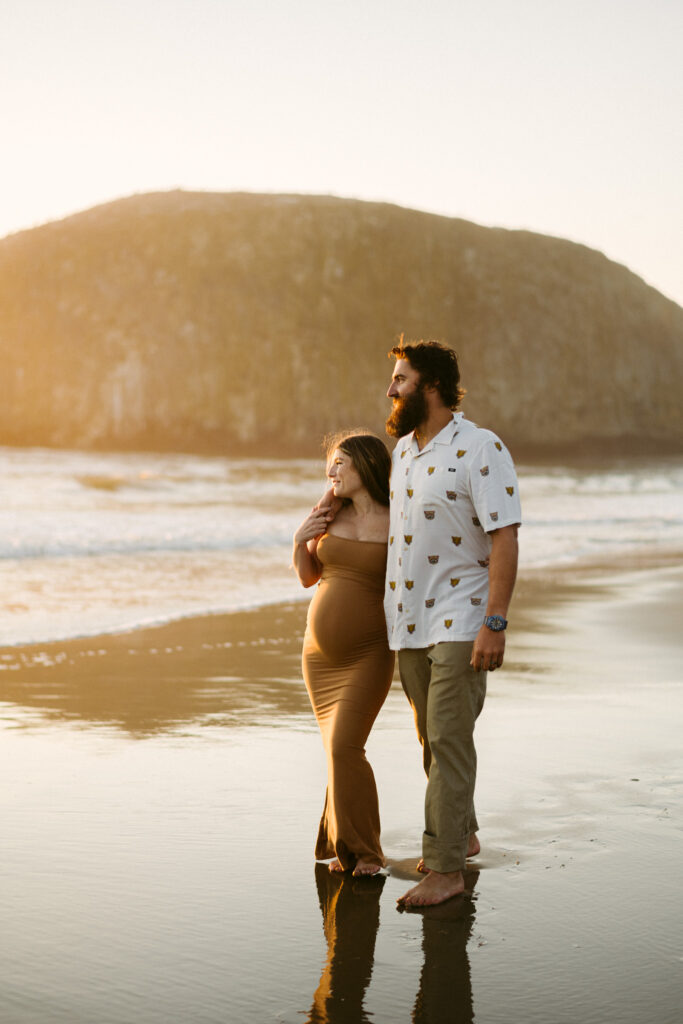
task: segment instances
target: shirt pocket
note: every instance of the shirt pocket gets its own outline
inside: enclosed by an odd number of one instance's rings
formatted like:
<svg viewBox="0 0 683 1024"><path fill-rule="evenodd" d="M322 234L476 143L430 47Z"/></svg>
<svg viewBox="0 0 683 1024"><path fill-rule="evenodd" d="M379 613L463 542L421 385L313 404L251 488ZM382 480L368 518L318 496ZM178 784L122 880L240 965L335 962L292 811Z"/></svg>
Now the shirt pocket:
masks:
<svg viewBox="0 0 683 1024"><path fill-rule="evenodd" d="M459 476L464 480L464 473L457 470L453 471L447 467L434 466L428 464L415 492L415 496L426 519L435 518L428 514L444 508L450 508L455 505L464 492L458 481Z"/></svg>

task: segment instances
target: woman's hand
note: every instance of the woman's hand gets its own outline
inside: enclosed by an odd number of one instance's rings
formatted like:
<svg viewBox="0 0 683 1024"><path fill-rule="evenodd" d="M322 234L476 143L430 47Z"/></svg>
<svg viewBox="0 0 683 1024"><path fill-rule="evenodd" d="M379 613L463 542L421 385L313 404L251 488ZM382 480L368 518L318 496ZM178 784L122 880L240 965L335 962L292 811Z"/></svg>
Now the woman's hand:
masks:
<svg viewBox="0 0 683 1024"><path fill-rule="evenodd" d="M316 539L323 535L327 528L328 523L334 518L334 514L329 506L316 506L300 525L294 535L294 544L299 545L306 544L308 541Z"/></svg>
<svg viewBox="0 0 683 1024"><path fill-rule="evenodd" d="M292 563L303 586L310 587L320 579L322 572L322 565L317 557L317 542L326 531L329 524L342 506L342 500L334 497L333 489L329 488L295 532Z"/></svg>

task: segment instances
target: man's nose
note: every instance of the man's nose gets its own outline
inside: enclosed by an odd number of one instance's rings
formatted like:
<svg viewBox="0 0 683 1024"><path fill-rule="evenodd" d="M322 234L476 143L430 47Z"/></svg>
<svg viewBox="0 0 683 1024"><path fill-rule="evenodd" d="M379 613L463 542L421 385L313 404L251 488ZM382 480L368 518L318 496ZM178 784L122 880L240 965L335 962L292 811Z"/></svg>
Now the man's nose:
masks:
<svg viewBox="0 0 683 1024"><path fill-rule="evenodd" d="M397 394L394 383L392 382L389 387L387 393L387 397L393 397Z"/></svg>

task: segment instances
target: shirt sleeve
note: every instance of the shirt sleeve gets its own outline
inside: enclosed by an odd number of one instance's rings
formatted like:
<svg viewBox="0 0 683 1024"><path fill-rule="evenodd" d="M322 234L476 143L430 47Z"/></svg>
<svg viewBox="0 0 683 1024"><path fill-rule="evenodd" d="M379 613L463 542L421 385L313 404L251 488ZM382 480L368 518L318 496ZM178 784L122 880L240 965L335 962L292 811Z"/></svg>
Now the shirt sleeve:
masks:
<svg viewBox="0 0 683 1024"><path fill-rule="evenodd" d="M487 438L474 455L470 463L470 494L481 526L487 533L505 526L521 524L521 507L517 477L512 459L507 449L495 435L487 431Z"/></svg>

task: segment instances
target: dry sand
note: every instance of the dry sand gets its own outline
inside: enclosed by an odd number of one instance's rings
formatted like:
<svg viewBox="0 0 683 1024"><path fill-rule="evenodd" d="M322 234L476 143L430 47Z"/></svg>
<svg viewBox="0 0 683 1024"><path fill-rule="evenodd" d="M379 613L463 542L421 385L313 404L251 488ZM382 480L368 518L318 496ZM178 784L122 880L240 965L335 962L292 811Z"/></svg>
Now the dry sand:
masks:
<svg viewBox="0 0 683 1024"><path fill-rule="evenodd" d="M487 704L478 729L481 856L472 865L468 895L424 913L397 913L395 906L419 852L424 781L410 715L399 686L393 688L368 745L379 786L389 878L373 883L333 878L313 865L312 850L324 789L324 758L298 670L305 606L276 606L251 613L195 619L119 636L0 651L0 764L3 778L2 909L5 949L0 968L0 1021L4 1024L316 1021L479 1021L671 1024L679 1019L683 979L681 828L682 799L681 558L522 578L513 609L506 668L490 677Z"/></svg>

